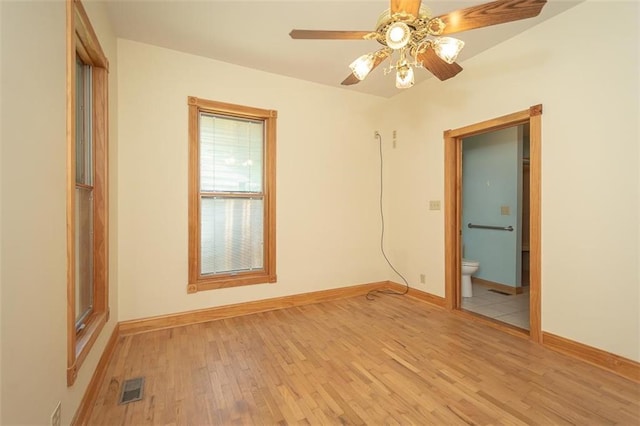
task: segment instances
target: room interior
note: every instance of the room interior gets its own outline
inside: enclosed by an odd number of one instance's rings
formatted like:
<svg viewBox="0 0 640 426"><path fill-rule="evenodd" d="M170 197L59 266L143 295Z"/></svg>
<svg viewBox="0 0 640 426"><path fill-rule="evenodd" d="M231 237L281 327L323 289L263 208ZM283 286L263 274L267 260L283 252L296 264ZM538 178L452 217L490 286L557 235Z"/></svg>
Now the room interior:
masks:
<svg viewBox="0 0 640 426"><path fill-rule="evenodd" d="M109 62L109 320L82 365L74 384L67 387L66 200L66 135L65 2L0 2L1 111L0 384L0 424L48 424L53 410L61 402L61 424L71 424L118 324L201 310L398 280L379 252L380 220L378 214L379 169L376 130L383 138L387 254L414 289L439 301L445 297L445 231L443 210L429 210L430 201L444 200L444 132L542 104L541 197L541 332L608 354L637 373L640 353L640 157L638 31L639 7L636 2L576 1L557 14L524 29L518 29L474 55L459 59L464 71L444 83L423 73L410 89L396 90L392 77L378 69L356 87L343 88L340 83L348 74L348 62L368 50L340 40L345 55L331 58L334 47L322 41L315 49L293 44L287 33L279 50L298 49L288 63L301 62L299 69L266 56L264 70L237 62L247 51L218 49L218 58L206 57L206 45L193 43L196 53L144 41L146 36L171 39L165 34L119 34L112 4L91 0L83 3ZM189 96L277 110L277 283L187 293L187 100ZM362 9L382 10L386 2L352 2L334 23L367 26L372 19L355 12ZM319 7L295 27L329 28L320 21L324 13L332 18L336 6L292 1L291 8ZM259 11L264 2L243 2ZM465 49L473 46L474 38L468 35ZM134 26L138 16L129 9ZM329 65L329 58L342 66Z"/></svg>
<svg viewBox="0 0 640 426"><path fill-rule="evenodd" d="M462 157L462 255L472 276L467 284L471 284L471 297L466 297L462 289L461 308L526 330L530 330L530 291L529 251L530 245L529 230L529 180L530 158L529 127L521 125L485 133L469 138L463 138Z"/></svg>

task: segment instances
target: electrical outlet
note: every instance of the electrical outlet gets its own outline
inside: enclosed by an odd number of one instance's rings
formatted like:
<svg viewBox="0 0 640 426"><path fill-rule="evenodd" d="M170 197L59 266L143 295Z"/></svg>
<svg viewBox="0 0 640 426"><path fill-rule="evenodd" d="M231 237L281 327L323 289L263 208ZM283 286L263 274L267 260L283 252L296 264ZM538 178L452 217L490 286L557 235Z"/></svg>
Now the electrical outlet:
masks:
<svg viewBox="0 0 640 426"><path fill-rule="evenodd" d="M432 200L430 201L429 202L429 210L439 210L441 209L441 205L440 200Z"/></svg>
<svg viewBox="0 0 640 426"><path fill-rule="evenodd" d="M379 131L375 130L374 133L374 138L379 138L380 136L380 135Z"/></svg>
<svg viewBox="0 0 640 426"><path fill-rule="evenodd" d="M426 280L426 278L425 274L420 274L420 283L425 284Z"/></svg>
<svg viewBox="0 0 640 426"><path fill-rule="evenodd" d="M61 402L59 401L55 409L51 415L50 420L50 422L51 426L61 426Z"/></svg>
<svg viewBox="0 0 640 426"><path fill-rule="evenodd" d="M397 134L396 130L393 130L392 135L392 146L395 150L396 146L397 138Z"/></svg>

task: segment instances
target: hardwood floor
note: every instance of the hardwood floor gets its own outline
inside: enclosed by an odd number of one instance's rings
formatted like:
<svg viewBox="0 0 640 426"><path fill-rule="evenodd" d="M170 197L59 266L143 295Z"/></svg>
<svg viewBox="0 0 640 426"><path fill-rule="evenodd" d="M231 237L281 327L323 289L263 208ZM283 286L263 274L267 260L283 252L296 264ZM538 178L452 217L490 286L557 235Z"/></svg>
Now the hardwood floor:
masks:
<svg viewBox="0 0 640 426"><path fill-rule="evenodd" d="M98 395L89 425L188 424L192 425L227 424L438 424L526 424L637 425L640 421L640 385L611 373L474 321L467 321L440 308L406 297L386 295L371 301L358 297L220 320L177 328L121 337ZM123 405L117 403L123 379L146 376L143 400Z"/></svg>

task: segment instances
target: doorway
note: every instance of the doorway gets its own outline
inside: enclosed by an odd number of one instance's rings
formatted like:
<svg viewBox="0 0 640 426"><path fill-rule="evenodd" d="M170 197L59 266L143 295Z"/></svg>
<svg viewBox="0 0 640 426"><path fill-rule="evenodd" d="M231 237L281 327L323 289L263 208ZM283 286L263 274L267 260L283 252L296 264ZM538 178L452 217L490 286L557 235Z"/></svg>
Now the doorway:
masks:
<svg viewBox="0 0 640 426"><path fill-rule="evenodd" d="M527 172L529 156L529 123L480 134L462 139L462 256L463 260L460 310L471 312L523 330L529 330L529 298L528 261L529 221Z"/></svg>
<svg viewBox="0 0 640 426"><path fill-rule="evenodd" d="M444 131L445 155L445 297L447 309L461 311L462 221L462 142L464 138L521 125L529 124L529 195L528 199L529 209L529 222L528 226L529 246L529 335L531 340L541 343L541 318L540 314L541 278L540 215L541 131L542 105L536 105L526 110L452 130Z"/></svg>

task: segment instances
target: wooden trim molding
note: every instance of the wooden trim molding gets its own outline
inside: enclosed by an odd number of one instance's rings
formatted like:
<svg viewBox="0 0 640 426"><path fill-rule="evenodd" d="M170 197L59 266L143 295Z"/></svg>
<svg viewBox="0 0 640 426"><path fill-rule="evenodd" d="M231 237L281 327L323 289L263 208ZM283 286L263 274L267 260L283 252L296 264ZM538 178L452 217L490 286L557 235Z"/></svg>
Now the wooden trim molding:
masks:
<svg viewBox="0 0 640 426"><path fill-rule="evenodd" d="M445 243L445 299L447 309L452 310L457 307L456 301L460 299L460 266L461 258L460 251L455 248L460 246L460 224L461 220L460 197L461 168L458 163L461 158L461 144L457 143L450 129L444 132L445 170L444 182L445 188L445 215L444 219Z"/></svg>
<svg viewBox="0 0 640 426"><path fill-rule="evenodd" d="M445 198L445 215L444 219L445 233L445 297L447 310L460 310L461 240L461 220L462 140L467 137L529 123L530 127L530 176L529 199L530 216L529 227L530 239L529 243L530 253L530 322L529 339L538 343L542 343L541 320L541 147L542 105L538 104L524 110L452 130L447 130L443 133L445 158L444 182Z"/></svg>
<svg viewBox="0 0 640 426"><path fill-rule="evenodd" d="M67 386L73 384L77 375L76 356L75 315L75 148L76 130L75 111L76 107L75 90L76 81L75 70L76 65L75 4L68 0L66 6L66 162L67 166L66 175L66 248L67 313Z"/></svg>
<svg viewBox="0 0 640 426"><path fill-rule="evenodd" d="M199 291L266 283L277 283L276 263L276 141L277 111L213 101L190 96L187 98L188 110L188 141L189 145L188 164L188 274L187 293L191 294ZM201 267L201 203L201 197L218 195L247 198L248 194L200 191L200 116L201 112L226 115L230 118L247 118L261 121L264 126L263 191L252 195L263 199L263 267L259 270L213 274L201 274Z"/></svg>
<svg viewBox="0 0 640 426"><path fill-rule="evenodd" d="M107 321L108 314L105 312L94 313L88 322L88 325L86 329L75 338L75 357L72 363L69 364L67 370L67 382L69 386L74 383L77 377L78 371L88 354L90 349L94 344L105 325Z"/></svg>
<svg viewBox="0 0 640 426"><path fill-rule="evenodd" d="M530 240L529 244L530 296L530 340L542 343L541 314L541 301L542 287L541 218L541 191L542 125L542 105L535 105L530 108L530 142L530 162L529 171L530 175L529 186L529 226Z"/></svg>
<svg viewBox="0 0 640 426"><path fill-rule="evenodd" d="M66 130L66 156L67 160L66 183L67 196L66 205L67 271L67 386L73 385L80 367L109 317L108 236L108 119L108 61L103 52L96 34L80 0L66 0ZM76 55L80 55L82 59L92 70L92 95L90 100L92 112L93 170L93 193L94 197L93 212L93 272L93 313L89 314L83 330L76 332L76 292L75 288L76 252L81 249L75 245L76 223L75 204L76 170L76 78Z"/></svg>
<svg viewBox="0 0 640 426"><path fill-rule="evenodd" d="M407 295L411 297L422 301L441 308L446 308L446 301L443 297L434 295L430 293L410 287ZM388 287L395 291L401 292L405 291L406 287L404 284L389 281Z"/></svg>
<svg viewBox="0 0 640 426"><path fill-rule="evenodd" d="M546 332L542 332L542 344L548 348L579 359L612 372L633 381L640 383L640 363L600 349L596 348L562 337Z"/></svg>
<svg viewBox="0 0 640 426"><path fill-rule="evenodd" d="M467 138L476 135L491 132L518 125L527 123L532 115L532 111L536 115L540 115L542 112L542 105L537 105L531 107L528 109L488 120L448 131L448 136L451 138L456 138L463 137Z"/></svg>
<svg viewBox="0 0 640 426"><path fill-rule="evenodd" d="M483 286L492 289L505 293L512 295L521 294L523 293L523 286L517 287L491 281L476 277L471 277L472 282Z"/></svg>
<svg viewBox="0 0 640 426"><path fill-rule="evenodd" d="M107 369L112 356L115 351L116 345L120 337L119 324L116 324L110 337L106 345L82 399L74 417L71 422L71 425L86 425L89 419L101 385L106 374Z"/></svg>
<svg viewBox="0 0 640 426"><path fill-rule="evenodd" d="M103 51L96 34L90 22L90 20L80 0L72 0L75 18L75 24L74 28L79 47L79 53L84 56L83 59L86 62L92 62L94 66L106 69L108 71L109 66L107 58Z"/></svg>
<svg viewBox="0 0 640 426"><path fill-rule="evenodd" d="M120 332L124 335L135 334L177 327L192 324L274 310L357 296L364 295L373 290L384 288L388 286L388 281L381 281L372 283L293 295L241 303L160 316L120 322Z"/></svg>

